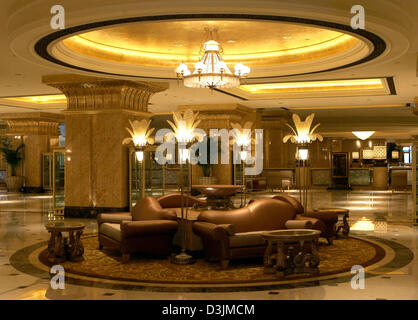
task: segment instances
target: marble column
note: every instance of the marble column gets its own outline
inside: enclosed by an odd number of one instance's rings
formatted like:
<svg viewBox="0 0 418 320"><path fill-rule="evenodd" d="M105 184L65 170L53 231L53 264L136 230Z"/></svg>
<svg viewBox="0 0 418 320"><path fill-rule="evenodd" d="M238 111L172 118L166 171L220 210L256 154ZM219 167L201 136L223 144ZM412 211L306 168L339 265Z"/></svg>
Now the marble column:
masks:
<svg viewBox="0 0 418 320"><path fill-rule="evenodd" d="M65 199L65 215L91 217L101 212L129 211L128 148L122 145L122 141L129 135L125 128L129 126L129 120L149 118L153 115L148 112L148 103L151 95L169 88L167 83L138 82L74 75L60 75L58 76L44 76L43 82L62 91L67 97L67 110L64 111L66 126Z"/></svg>
<svg viewBox="0 0 418 320"><path fill-rule="evenodd" d="M18 174L25 177L24 187L26 192L43 192L42 169L42 154L51 151L51 141L56 140L60 134L58 128L59 124L64 121L64 117L60 114L40 112L29 112L23 113L5 114L1 115L1 119L5 120L7 124L7 134L13 141L14 148L24 142L25 147L22 151L23 158L23 163L18 170ZM14 138L19 136L19 139Z"/></svg>
<svg viewBox="0 0 418 320"><path fill-rule="evenodd" d="M231 123L241 123L243 126L246 121L254 122L253 129L257 128L257 119L258 117L256 111L239 104L212 104L210 105L186 105L177 107L179 111L184 111L188 109L199 112L199 118L201 121L198 127L204 130L208 133L210 129L232 129ZM234 184L233 175L232 152L230 158L230 164L221 164L220 154L218 160L220 164L214 164L212 172L217 179L217 184ZM193 180L193 184L198 184L198 178L203 175L199 166L193 166L192 170Z"/></svg>
<svg viewBox="0 0 418 320"><path fill-rule="evenodd" d="M283 141L284 136L288 134L290 130L286 125L286 123L291 123L291 113L287 111L277 110L272 111L261 111L261 126L264 130L264 168L268 169L287 168L293 168L295 165L295 160L294 155L296 151L296 147L290 141L285 144Z"/></svg>

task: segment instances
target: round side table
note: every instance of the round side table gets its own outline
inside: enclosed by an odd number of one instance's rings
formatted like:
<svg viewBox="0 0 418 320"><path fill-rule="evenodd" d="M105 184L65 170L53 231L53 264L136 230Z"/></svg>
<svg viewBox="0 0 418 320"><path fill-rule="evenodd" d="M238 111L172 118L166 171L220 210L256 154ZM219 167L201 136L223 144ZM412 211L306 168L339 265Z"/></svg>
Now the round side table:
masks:
<svg viewBox="0 0 418 320"><path fill-rule="evenodd" d="M350 231L350 227L348 222L349 214L349 210L344 208L318 208L314 210L322 211L326 211L333 212L338 215L339 219L335 227L335 234L337 237L339 232L341 229L343 237L348 237ZM340 217L341 217L343 218L341 220Z"/></svg>
<svg viewBox="0 0 418 320"><path fill-rule="evenodd" d="M267 246L264 258L264 273L276 273L279 278L283 279L286 275L300 273L319 274L318 266L320 261L319 258L317 244L321 232L317 230L305 229L293 229L291 230L280 230L260 233L261 235L267 242ZM277 248L276 253L272 252L275 244Z"/></svg>
<svg viewBox="0 0 418 320"><path fill-rule="evenodd" d="M81 223L61 221L59 222L51 222L46 224L45 227L50 234L50 239L48 243L48 258L50 262L59 263L68 260L77 262L83 260L84 248L80 238L86 225ZM63 237L62 232L67 232L69 237Z"/></svg>

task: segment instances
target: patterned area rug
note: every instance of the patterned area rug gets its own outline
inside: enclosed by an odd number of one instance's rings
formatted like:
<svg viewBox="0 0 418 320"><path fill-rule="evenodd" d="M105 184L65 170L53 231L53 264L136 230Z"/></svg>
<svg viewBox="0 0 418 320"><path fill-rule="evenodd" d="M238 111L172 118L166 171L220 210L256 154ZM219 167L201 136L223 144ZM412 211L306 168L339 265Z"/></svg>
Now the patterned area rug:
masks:
<svg viewBox="0 0 418 320"><path fill-rule="evenodd" d="M221 270L219 263L209 262L199 258L195 264L187 265L177 265L170 263L169 257L160 259L138 255L132 255L129 264L121 264L121 255L118 250L110 249L98 250L98 241L96 236L82 239L85 248L84 261L80 262L67 262L63 263L66 273L75 274L97 278L150 283L185 284L238 284L277 281L276 274L263 274L263 257L253 259L237 260L232 260L227 270ZM360 265L364 267L376 263L385 257L384 249L373 243L355 238L334 240L334 245L330 246L321 242L319 247L320 263L319 267L320 276L340 273L349 271L353 265ZM47 250L45 249L39 254L39 261L48 266L52 265L47 259ZM286 277L286 279L306 278L306 275L294 275Z"/></svg>

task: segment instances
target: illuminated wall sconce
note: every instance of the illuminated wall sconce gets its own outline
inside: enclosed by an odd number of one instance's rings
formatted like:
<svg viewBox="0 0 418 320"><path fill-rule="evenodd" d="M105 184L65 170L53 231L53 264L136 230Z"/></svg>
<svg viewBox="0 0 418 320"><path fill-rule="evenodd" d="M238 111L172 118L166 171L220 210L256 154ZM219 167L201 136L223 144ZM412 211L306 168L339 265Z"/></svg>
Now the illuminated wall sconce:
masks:
<svg viewBox="0 0 418 320"><path fill-rule="evenodd" d="M391 153L391 158L394 160L398 160L399 158L399 151L397 150L393 150Z"/></svg>
<svg viewBox="0 0 418 320"><path fill-rule="evenodd" d="M358 152L352 152L352 159L355 160L359 160L360 158L360 153Z"/></svg>

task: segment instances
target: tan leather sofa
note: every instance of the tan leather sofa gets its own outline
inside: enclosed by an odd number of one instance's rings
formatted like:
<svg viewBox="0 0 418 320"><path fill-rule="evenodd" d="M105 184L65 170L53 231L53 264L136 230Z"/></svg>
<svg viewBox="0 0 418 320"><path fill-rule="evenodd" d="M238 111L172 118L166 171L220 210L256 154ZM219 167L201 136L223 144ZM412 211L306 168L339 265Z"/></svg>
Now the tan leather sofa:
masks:
<svg viewBox="0 0 418 320"><path fill-rule="evenodd" d="M139 252L161 255L170 255L173 238L178 229L177 215L173 210L167 209L163 209L159 202L154 198L150 197L145 197L140 200L133 209L132 213L128 212L114 213L105 213L99 214L97 218L99 234L99 250L104 246L113 247L120 249L122 253L122 262L125 263L129 261L130 253Z"/></svg>
<svg viewBox="0 0 418 320"><path fill-rule="evenodd" d="M226 211L219 211L211 210L202 212L198 217L198 221L193 224L193 231L200 236L203 242L205 257L209 260L219 260L223 269L227 268L230 259L253 257L263 256L265 251L266 245L265 241L260 235L262 231L268 231L286 229L310 229L317 220L304 217L302 219L296 215L296 210L288 202L271 199L262 199L253 201L247 206L239 209Z"/></svg>
<svg viewBox="0 0 418 320"><path fill-rule="evenodd" d="M316 229L321 231L321 237L326 238L329 244L332 245L336 232L335 226L338 221L338 216L335 212L325 211L319 211L305 212L305 210L301 203L295 198L285 194L280 194L273 197L273 199L287 202L295 208L297 214L302 218L314 218L320 221L317 225Z"/></svg>

